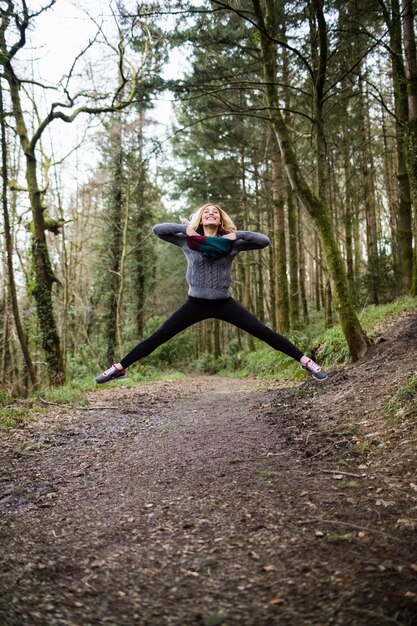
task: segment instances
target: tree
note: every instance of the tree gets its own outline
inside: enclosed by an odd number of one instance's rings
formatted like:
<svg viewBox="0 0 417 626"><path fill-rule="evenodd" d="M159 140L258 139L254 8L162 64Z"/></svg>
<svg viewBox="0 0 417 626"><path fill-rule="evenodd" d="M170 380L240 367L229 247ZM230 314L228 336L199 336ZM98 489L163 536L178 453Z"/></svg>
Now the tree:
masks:
<svg viewBox="0 0 417 626"><path fill-rule="evenodd" d="M1 127L2 177L2 204L4 227L4 232L6 247L6 257L8 281L11 302L16 330L24 359L32 385L36 386L36 375L34 366L29 351L26 335L24 331L20 316L16 286L14 277L13 260L13 248L10 223L8 205L8 178L7 155L7 148L5 122L5 112L3 102L3 93L2 80L0 77L0 123Z"/></svg>

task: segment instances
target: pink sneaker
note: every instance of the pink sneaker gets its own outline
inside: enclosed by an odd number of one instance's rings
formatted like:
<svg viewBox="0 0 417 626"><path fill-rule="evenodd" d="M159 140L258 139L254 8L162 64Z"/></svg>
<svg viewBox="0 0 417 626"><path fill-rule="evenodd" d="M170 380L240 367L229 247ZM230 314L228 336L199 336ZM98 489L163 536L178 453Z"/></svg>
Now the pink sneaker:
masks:
<svg viewBox="0 0 417 626"><path fill-rule="evenodd" d="M113 379L121 378L126 376L126 370L124 369L120 370L113 364L110 368L95 378L95 382L98 384L102 384L107 382Z"/></svg>
<svg viewBox="0 0 417 626"><path fill-rule="evenodd" d="M300 365L302 369L310 373L314 379L321 381L328 379L328 374L316 363L311 359L305 363L301 363Z"/></svg>

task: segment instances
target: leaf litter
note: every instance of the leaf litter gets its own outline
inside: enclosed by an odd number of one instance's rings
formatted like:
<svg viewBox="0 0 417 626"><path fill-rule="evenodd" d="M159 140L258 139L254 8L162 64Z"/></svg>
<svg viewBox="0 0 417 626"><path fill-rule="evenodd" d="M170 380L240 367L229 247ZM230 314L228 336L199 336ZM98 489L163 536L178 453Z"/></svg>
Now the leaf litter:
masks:
<svg viewBox="0 0 417 626"><path fill-rule="evenodd" d="M0 556L0 623L4 626L165 626L202 626L215 623L225 626L321 626L325 625L374 626L390 623L411 626L417 624L417 508L415 419L391 422L383 417L383 407L416 365L409 343L417 336L417 315L408 314L386 331L387 340L373 347L363 361L335 369L324 386L307 380L299 386L201 376L174 382L151 383L129 389L114 385L90 394L88 410L68 410L58 415L48 406L43 419L1 434L0 525L2 548ZM389 364L395 363L395 377Z"/></svg>

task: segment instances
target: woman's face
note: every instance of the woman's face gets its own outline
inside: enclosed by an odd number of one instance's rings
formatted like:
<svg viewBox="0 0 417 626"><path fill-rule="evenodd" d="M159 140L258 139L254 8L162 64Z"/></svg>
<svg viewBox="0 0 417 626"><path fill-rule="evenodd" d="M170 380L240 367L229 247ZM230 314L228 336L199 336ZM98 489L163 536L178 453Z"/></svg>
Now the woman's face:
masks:
<svg viewBox="0 0 417 626"><path fill-rule="evenodd" d="M208 206L203 210L201 220L202 226L211 224L219 226L221 222L221 218L220 211L216 207L212 206Z"/></svg>

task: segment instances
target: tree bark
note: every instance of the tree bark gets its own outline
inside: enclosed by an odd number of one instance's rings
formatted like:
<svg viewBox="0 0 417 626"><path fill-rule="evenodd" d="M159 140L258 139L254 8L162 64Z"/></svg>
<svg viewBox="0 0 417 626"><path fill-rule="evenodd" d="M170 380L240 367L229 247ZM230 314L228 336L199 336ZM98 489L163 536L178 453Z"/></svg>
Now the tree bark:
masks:
<svg viewBox="0 0 417 626"><path fill-rule="evenodd" d="M50 383L54 385L62 384L65 379L64 367L52 301L52 288L56 279L52 270L46 238L45 208L42 202L42 192L39 186L37 176L37 161L34 148L29 140L20 97L20 85L9 62L5 62L4 66L5 76L10 88L13 115L15 119L16 129L25 158L26 164L25 172L32 214L32 243L31 250L32 254L33 282L31 288L31 292L35 300L43 347L47 364ZM5 47L1 41L1 50Z"/></svg>
<svg viewBox="0 0 417 626"><path fill-rule="evenodd" d="M123 186L122 182L123 174L123 155L121 131L121 121L119 120L110 130L110 143L111 147L110 162L110 187L107 202L107 220L110 236L106 253L107 259L108 282L106 288L105 338L106 352L106 359L109 364L114 362L117 339L118 295L120 283L120 267L122 251L123 227L122 220L123 198Z"/></svg>
<svg viewBox="0 0 417 626"><path fill-rule="evenodd" d="M285 229L284 195L282 159L279 152L274 152L271 157L272 163L271 173L272 177L272 195L274 215L276 264L277 288L276 296L277 312L277 325L279 332L284 333L288 331L290 326L289 319L289 295L287 269L286 238Z"/></svg>
<svg viewBox="0 0 417 626"><path fill-rule="evenodd" d="M307 324L309 320L306 287L306 266L305 259L304 242L302 222L300 206L296 197L297 221L297 230L298 252L299 283L300 287L300 295L303 314L304 322Z"/></svg>
<svg viewBox="0 0 417 626"><path fill-rule="evenodd" d="M296 202L292 193L287 193L288 217L288 237L289 259L289 275L290 279L289 294L290 322L291 329L295 329L299 327L300 313L300 296L298 256L298 239L297 235L298 227L298 219Z"/></svg>
<svg viewBox="0 0 417 626"><path fill-rule="evenodd" d="M400 257L400 275L403 291L407 291L411 288L413 265L412 240L412 204L410 178L408 170L407 147L407 130L409 114L407 92L407 82L403 57L399 0L391 0L391 16L388 11L384 9L384 16L390 31L390 44L393 86L394 90L394 102L396 125L397 174L399 190L399 201L397 227L397 245Z"/></svg>
<svg viewBox="0 0 417 626"><path fill-rule="evenodd" d="M410 148L407 152L409 158L412 177L414 197L417 191L417 64L416 41L414 23L414 8L411 0L401 0L403 23L403 33L406 62L407 85L408 95L409 133L409 140ZM414 250L412 276L410 287L410 293L415 296L417 292L417 233L414 227Z"/></svg>
<svg viewBox="0 0 417 626"><path fill-rule="evenodd" d="M362 164L362 171L366 229L367 266L369 279L369 290L371 303L376 305L379 304L379 286L380 282L377 228L377 223L375 201L374 176L372 155L369 144L370 140L367 124L367 112L368 108L363 89L363 81L361 76L359 79L359 107L360 129L362 140L362 152L361 156Z"/></svg>
<svg viewBox="0 0 417 626"><path fill-rule="evenodd" d="M19 341L26 367L28 371L31 383L35 387L37 383L35 369L30 354L26 337L20 317L14 274L13 263L13 247L9 215L7 190L8 182L7 153L6 135L4 118L5 112L4 110L3 97L2 81L0 77L0 112L1 134L2 168L2 203L4 226L4 232L6 248L6 258L9 289L14 320Z"/></svg>

